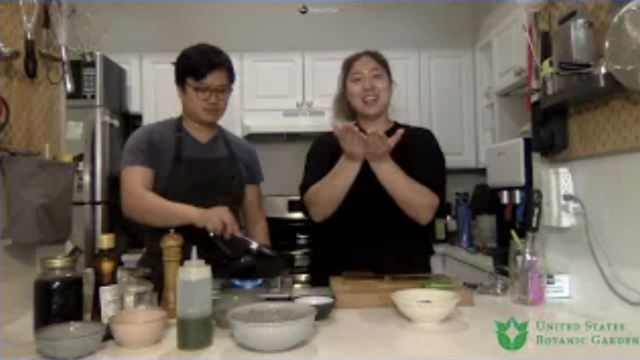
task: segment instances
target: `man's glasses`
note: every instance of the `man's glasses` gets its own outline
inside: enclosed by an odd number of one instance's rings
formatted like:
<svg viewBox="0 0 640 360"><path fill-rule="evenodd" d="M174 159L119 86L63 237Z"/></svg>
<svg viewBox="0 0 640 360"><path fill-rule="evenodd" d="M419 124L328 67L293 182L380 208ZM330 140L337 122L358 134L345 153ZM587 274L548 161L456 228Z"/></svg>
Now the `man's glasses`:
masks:
<svg viewBox="0 0 640 360"><path fill-rule="evenodd" d="M227 100L230 96L232 92L232 88L228 87L222 87L212 88L190 84L190 83L185 84L190 87L194 92L199 100L208 101L211 97L215 95L218 100Z"/></svg>

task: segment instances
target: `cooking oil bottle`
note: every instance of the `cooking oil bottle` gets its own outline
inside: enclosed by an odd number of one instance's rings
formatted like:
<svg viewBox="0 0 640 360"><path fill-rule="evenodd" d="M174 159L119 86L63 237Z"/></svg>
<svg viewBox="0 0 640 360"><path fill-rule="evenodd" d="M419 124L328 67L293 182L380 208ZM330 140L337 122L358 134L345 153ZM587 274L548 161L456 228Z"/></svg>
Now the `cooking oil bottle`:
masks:
<svg viewBox="0 0 640 360"><path fill-rule="evenodd" d="M177 338L178 348L182 350L200 350L212 346L214 331L213 312L211 296L212 292L212 274L211 267L197 257L197 248L193 246L191 259L186 261L179 270L177 288Z"/></svg>

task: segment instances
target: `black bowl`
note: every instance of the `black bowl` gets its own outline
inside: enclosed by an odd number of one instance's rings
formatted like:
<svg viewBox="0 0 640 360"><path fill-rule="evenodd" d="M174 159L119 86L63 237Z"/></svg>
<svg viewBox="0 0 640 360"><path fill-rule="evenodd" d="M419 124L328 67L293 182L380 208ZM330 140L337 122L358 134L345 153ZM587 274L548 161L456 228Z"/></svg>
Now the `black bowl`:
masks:
<svg viewBox="0 0 640 360"><path fill-rule="evenodd" d="M310 305L316 308L317 312L315 320L323 320L329 317L333 310L335 306L335 298L328 296L303 296L299 297L294 300L296 302Z"/></svg>

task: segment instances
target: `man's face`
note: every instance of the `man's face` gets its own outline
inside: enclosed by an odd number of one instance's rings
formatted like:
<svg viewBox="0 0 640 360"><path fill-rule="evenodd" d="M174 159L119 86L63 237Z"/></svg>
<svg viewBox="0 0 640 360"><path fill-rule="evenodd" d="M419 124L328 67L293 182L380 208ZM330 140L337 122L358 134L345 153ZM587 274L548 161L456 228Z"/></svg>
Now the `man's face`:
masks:
<svg viewBox="0 0 640 360"><path fill-rule="evenodd" d="M205 125L210 125L217 124L225 113L232 90L226 71L222 70L217 70L208 74L208 76L200 81L196 81L192 78L188 78L183 89L179 88L178 92L182 102L183 112L188 118L198 123Z"/></svg>

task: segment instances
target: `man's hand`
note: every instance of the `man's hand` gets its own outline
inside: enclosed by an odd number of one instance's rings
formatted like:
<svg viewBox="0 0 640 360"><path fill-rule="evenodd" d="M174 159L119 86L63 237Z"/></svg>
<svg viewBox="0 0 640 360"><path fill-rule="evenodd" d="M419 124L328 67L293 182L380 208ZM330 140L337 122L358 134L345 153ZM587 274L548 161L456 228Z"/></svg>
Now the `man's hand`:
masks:
<svg viewBox="0 0 640 360"><path fill-rule="evenodd" d="M378 162L389 158L392 151L401 138L404 132L404 129L400 129L395 132L393 136L389 138L383 133L378 131L374 131L367 134L364 144L365 154L366 160L370 162Z"/></svg>
<svg viewBox="0 0 640 360"><path fill-rule="evenodd" d="M351 124L341 125L334 128L334 133L338 140L343 151L345 158L355 162L360 162L364 160L364 149L365 137L355 125Z"/></svg>
<svg viewBox="0 0 640 360"><path fill-rule="evenodd" d="M240 231L239 226L234 216L227 207L214 207L207 209L199 209L196 217L194 221L194 225L200 228L204 228L208 231L228 239L233 236L240 235Z"/></svg>

